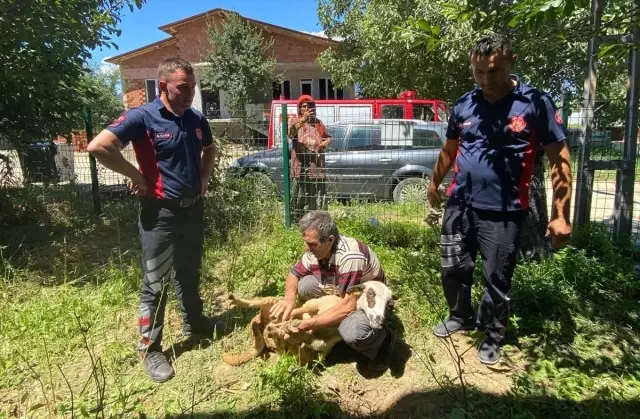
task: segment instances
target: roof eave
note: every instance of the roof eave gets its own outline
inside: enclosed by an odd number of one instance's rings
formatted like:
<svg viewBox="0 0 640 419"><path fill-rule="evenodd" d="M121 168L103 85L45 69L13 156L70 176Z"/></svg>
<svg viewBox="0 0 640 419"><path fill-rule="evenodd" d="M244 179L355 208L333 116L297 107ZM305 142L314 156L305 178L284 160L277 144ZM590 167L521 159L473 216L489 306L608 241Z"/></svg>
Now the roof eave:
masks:
<svg viewBox="0 0 640 419"><path fill-rule="evenodd" d="M338 45L339 41L333 40L323 37L295 30L256 20L240 15L242 19L265 29L269 32L273 31L281 33L285 35L294 36L308 41L330 45ZM179 31L176 28L195 20L209 16L218 14L237 13L235 12L220 8L216 8L187 18L158 27L161 30L173 36Z"/></svg>
<svg viewBox="0 0 640 419"><path fill-rule="evenodd" d="M148 45L132 50L127 52L104 60L106 62L119 65L124 61L152 50L160 48L177 42L176 38L170 37Z"/></svg>

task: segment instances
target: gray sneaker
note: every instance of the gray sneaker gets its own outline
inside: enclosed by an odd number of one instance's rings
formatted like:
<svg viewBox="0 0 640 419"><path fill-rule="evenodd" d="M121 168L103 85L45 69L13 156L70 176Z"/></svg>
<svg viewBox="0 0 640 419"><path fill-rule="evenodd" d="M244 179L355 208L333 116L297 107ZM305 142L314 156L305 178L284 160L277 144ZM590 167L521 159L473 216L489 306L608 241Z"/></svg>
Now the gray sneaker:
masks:
<svg viewBox="0 0 640 419"><path fill-rule="evenodd" d="M500 344L495 340L489 337L488 337L480 343L478 350L478 357L481 363L488 365L493 365L499 362L501 357L500 352Z"/></svg>
<svg viewBox="0 0 640 419"><path fill-rule="evenodd" d="M167 359L161 352L153 351L146 354L143 361L143 364L149 378L154 381L160 383L166 382L174 376L174 371Z"/></svg>
<svg viewBox="0 0 640 419"><path fill-rule="evenodd" d="M434 329L435 336L443 338L451 335L457 332L465 330L471 330L475 329L475 323L471 320L467 322L463 323L450 317L436 326Z"/></svg>

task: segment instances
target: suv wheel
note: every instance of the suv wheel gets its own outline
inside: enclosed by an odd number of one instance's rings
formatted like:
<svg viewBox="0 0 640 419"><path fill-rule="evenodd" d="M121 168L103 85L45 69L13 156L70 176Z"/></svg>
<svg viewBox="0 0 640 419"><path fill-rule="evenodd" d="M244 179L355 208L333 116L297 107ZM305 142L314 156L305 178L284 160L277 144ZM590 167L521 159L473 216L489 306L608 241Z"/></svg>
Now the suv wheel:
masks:
<svg viewBox="0 0 640 419"><path fill-rule="evenodd" d="M393 194L393 199L395 203L400 203L413 202L423 204L426 202L427 191L430 183L430 178L427 177L423 178L407 178L399 182L394 189Z"/></svg>
<svg viewBox="0 0 640 419"><path fill-rule="evenodd" d="M252 181L254 187L255 195L261 198L266 198L271 197L274 193L274 184L271 178L267 174L260 172L253 172L248 174L247 173L247 178Z"/></svg>

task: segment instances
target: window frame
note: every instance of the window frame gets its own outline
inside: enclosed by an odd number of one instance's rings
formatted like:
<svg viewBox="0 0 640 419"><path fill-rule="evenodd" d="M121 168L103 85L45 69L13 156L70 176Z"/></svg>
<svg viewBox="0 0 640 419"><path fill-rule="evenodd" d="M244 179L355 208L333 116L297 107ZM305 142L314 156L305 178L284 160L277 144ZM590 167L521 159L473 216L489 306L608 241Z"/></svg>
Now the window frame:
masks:
<svg viewBox="0 0 640 419"><path fill-rule="evenodd" d="M404 105L392 104L383 104L380 109L381 117L381 119L405 119L405 109ZM385 109L387 109L390 108L400 109L400 110L402 114L399 116L395 115L391 117L385 117L384 114Z"/></svg>
<svg viewBox="0 0 640 419"><path fill-rule="evenodd" d="M350 127L349 134L344 151L352 151L350 152L359 151L371 151L376 150L375 146L379 147L376 149L381 149L382 129L379 124L365 124L361 125L354 125ZM377 137L378 143L375 143L375 136L368 137L372 142L367 146L371 148L355 149L355 150L351 148L351 142L353 138L353 134L358 130L364 128L367 130L375 132L377 131L378 135Z"/></svg>
<svg viewBox="0 0 640 419"><path fill-rule="evenodd" d="M158 90L158 80L156 79L145 79L145 95L146 103L149 103L154 101L155 97L159 95ZM151 99L149 99L149 82L153 82L154 84L154 91Z"/></svg>
<svg viewBox="0 0 640 419"><path fill-rule="evenodd" d="M303 91L303 85L308 84L310 87L310 95L313 96L313 85L314 79L312 78L306 78L304 79L300 79L300 95L304 94Z"/></svg>

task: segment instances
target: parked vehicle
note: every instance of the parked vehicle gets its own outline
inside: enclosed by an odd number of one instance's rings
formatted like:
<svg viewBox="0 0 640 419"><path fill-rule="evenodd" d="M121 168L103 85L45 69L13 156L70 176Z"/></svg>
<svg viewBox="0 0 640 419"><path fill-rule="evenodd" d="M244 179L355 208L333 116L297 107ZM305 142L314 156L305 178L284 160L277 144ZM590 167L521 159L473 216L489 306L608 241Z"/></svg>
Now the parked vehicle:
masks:
<svg viewBox="0 0 640 419"><path fill-rule="evenodd" d="M325 164L327 179L327 192L331 197L384 200L392 200L396 202L404 202L410 200L424 200L431 175L445 137L446 122L426 122L417 120L395 119L370 120L357 121L342 121L327 125L327 130L333 141L325 153ZM275 187L279 195L283 192L282 147L254 153L240 158L232 162L232 169L235 173L253 178L259 190L264 192Z"/></svg>
<svg viewBox="0 0 640 419"><path fill-rule="evenodd" d="M337 122L356 121L375 119L394 119L417 120L428 122L448 122L448 111L445 102L437 99L417 99L414 91L405 91L397 99L361 99L345 100L339 99L315 100L317 117L327 125ZM273 100L269 113L265 113L268 118L268 149L281 147L282 111L282 105L287 103L287 113L289 118L297 114L296 100Z"/></svg>

